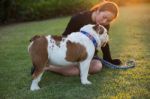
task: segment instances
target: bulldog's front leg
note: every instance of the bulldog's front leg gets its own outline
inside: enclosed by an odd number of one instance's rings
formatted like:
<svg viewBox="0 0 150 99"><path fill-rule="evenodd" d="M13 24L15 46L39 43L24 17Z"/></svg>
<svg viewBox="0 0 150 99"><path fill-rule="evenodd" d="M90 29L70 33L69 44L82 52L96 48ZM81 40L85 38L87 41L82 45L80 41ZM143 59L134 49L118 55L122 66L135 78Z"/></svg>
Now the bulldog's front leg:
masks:
<svg viewBox="0 0 150 99"><path fill-rule="evenodd" d="M88 80L87 76L88 78L88 74L91 60L86 60L82 62L80 62L80 75L81 83L85 85L86 84L93 84Z"/></svg>

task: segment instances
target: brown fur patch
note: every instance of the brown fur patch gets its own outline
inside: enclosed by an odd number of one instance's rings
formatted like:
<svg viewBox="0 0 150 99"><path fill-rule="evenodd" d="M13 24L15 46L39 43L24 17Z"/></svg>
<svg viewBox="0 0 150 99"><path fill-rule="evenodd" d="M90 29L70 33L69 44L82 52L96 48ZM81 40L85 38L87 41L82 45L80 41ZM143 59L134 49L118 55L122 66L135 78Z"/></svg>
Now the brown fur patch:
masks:
<svg viewBox="0 0 150 99"><path fill-rule="evenodd" d="M35 70L32 76L34 78L38 76L39 74L43 72L43 69L46 64L47 66L48 59L48 55L47 48L48 44L47 40L44 36L40 36L40 37L37 38L39 39L35 39L31 47L30 48L29 52L30 52L31 57L33 65L35 68Z"/></svg>
<svg viewBox="0 0 150 99"><path fill-rule="evenodd" d="M65 58L67 61L76 62L82 61L86 59L87 57L87 55L86 48L82 45L78 43L74 43L70 41L67 41L67 47L66 58Z"/></svg>
<svg viewBox="0 0 150 99"><path fill-rule="evenodd" d="M62 36L52 35L51 37L56 41L61 41L62 40Z"/></svg>
<svg viewBox="0 0 150 99"><path fill-rule="evenodd" d="M59 46L60 45L60 41L62 41L62 36L52 35L54 36L50 36L56 41L56 45Z"/></svg>

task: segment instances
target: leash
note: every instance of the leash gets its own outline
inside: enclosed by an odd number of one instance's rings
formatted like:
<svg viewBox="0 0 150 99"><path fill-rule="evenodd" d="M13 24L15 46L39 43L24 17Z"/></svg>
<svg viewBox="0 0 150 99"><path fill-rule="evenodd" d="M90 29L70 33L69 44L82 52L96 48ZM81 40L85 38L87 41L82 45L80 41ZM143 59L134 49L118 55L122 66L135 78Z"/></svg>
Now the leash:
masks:
<svg viewBox="0 0 150 99"><path fill-rule="evenodd" d="M136 65L135 60L133 59L128 60L125 64L125 65L120 66L116 65L113 64L101 58L98 59L102 62L103 66L104 64L107 68L108 67L112 69L125 69L134 68Z"/></svg>

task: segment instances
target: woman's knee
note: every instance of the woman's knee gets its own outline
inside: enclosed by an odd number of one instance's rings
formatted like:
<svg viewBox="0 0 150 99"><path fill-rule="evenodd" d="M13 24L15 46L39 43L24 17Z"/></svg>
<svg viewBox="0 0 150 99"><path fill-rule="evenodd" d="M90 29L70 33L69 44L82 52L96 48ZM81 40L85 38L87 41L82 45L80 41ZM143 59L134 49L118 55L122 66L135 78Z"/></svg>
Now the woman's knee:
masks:
<svg viewBox="0 0 150 99"><path fill-rule="evenodd" d="M102 63L98 60L92 60L90 66L89 72L90 74L94 74L98 72L102 69Z"/></svg>

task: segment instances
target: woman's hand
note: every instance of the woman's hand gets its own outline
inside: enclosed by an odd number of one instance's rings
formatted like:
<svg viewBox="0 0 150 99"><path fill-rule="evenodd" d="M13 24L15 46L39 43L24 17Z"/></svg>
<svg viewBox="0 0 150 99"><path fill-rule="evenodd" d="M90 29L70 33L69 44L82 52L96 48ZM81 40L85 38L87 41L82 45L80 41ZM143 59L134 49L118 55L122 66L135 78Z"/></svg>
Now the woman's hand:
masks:
<svg viewBox="0 0 150 99"><path fill-rule="evenodd" d="M112 59L110 62L113 64L117 65L121 65L122 63L120 59Z"/></svg>

